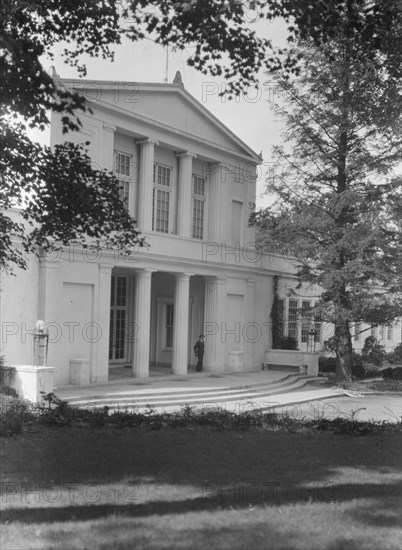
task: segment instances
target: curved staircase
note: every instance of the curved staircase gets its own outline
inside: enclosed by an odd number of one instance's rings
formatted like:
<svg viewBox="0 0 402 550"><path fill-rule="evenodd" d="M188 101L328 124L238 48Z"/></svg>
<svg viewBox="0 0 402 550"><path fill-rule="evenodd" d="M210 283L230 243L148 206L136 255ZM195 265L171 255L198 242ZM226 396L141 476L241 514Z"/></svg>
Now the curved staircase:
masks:
<svg viewBox="0 0 402 550"><path fill-rule="evenodd" d="M107 406L112 410L128 410L141 412L151 408L159 412L173 412L179 410L184 406L189 406L199 408L222 408L226 410L235 411L257 409L269 411L288 405L321 399L336 397L343 394L327 388L319 388L326 379L296 373L284 375L278 372L278 378L269 380L260 379L253 381L252 372L247 378L247 383L242 385L243 380L237 379L230 375L226 378L222 376L207 375L203 378L172 377L163 384L152 384L148 382L138 382L128 381L119 387L111 385L84 388L76 390L62 391L58 396L73 406L95 409ZM219 383L212 385L214 378L220 378ZM181 387L175 382L183 383L186 387ZM146 385L155 386L147 389Z"/></svg>

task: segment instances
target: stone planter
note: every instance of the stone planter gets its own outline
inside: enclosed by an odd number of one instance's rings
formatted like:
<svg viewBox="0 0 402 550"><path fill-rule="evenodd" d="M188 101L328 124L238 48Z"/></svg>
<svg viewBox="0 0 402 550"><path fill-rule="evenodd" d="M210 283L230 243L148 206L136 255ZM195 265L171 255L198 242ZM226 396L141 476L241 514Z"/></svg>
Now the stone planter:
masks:
<svg viewBox="0 0 402 550"><path fill-rule="evenodd" d="M318 376L318 366L319 352L308 352L296 350L283 350L269 349L265 351L265 363L272 367L297 367L301 373L306 373L310 376Z"/></svg>

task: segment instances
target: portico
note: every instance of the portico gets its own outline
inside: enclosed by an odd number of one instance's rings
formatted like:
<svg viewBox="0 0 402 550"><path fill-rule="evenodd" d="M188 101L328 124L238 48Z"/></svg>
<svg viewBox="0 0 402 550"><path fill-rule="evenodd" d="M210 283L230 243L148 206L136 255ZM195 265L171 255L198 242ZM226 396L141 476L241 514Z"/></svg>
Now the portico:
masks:
<svg viewBox="0 0 402 550"><path fill-rule="evenodd" d="M221 328L225 320L226 280L222 277L205 277L189 272L164 272L149 268L130 270L115 267L110 274L111 294L109 352L108 366L113 367L132 365L132 376L139 378L149 377L149 366L164 367L170 366L173 374L182 375L187 374L189 367L195 362L193 346L200 332L207 332L206 351L204 365L205 370L216 372L223 372L225 368L225 343L221 335Z"/></svg>

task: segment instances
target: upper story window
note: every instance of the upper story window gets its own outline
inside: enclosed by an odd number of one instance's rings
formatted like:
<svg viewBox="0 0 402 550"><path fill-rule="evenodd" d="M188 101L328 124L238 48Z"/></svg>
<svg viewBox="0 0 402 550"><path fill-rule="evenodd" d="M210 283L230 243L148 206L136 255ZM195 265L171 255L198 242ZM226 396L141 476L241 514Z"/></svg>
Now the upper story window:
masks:
<svg viewBox="0 0 402 550"><path fill-rule="evenodd" d="M204 238L205 214L206 192L206 182L205 178L197 175L193 175L192 202L193 215L192 228L192 238L198 239L202 240Z"/></svg>
<svg viewBox="0 0 402 550"><path fill-rule="evenodd" d="M232 200L232 224L231 228L232 232L231 237L231 242L234 244L239 243L239 246L242 242L242 225L243 217L242 219L243 207L243 203L236 200Z"/></svg>
<svg viewBox="0 0 402 550"><path fill-rule="evenodd" d="M171 196L171 168L165 165L155 163L153 173L153 181L154 185L153 194L152 229L154 231L165 233L169 233L169 221Z"/></svg>
<svg viewBox="0 0 402 550"><path fill-rule="evenodd" d="M117 150L114 151L115 160L114 164L115 170L115 174L119 182L119 187L120 197L125 204L126 208L128 208L129 204L130 187L131 177L132 155L127 154Z"/></svg>

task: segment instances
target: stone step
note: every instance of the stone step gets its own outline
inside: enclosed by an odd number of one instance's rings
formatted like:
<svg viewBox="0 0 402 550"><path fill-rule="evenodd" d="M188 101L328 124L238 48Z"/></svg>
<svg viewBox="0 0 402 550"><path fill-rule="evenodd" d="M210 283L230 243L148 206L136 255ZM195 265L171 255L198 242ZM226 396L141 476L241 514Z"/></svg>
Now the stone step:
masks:
<svg viewBox="0 0 402 550"><path fill-rule="evenodd" d="M314 381L322 381L322 378L303 376L298 376L282 384L251 385L247 388L239 388L220 389L220 391L209 391L208 388L194 390L188 389L174 392L152 393L145 395L142 392L95 396L87 396L67 401L74 406L92 408L99 408L104 406L120 408L125 407L139 409L151 408L180 407L187 405L192 406L228 402L241 402L260 399L275 395L290 393L301 388Z"/></svg>
<svg viewBox="0 0 402 550"><path fill-rule="evenodd" d="M225 394L229 395L235 392L239 393L242 392L246 393L251 390L258 389L285 387L299 380L314 380L317 378L296 374L291 374L274 380L259 383L238 385L234 386L212 387L205 386L201 387L171 388L167 387L155 388L127 389L124 391L113 391L107 387L107 397L112 398L133 397L141 399L148 399L153 397L176 396L184 396L189 395L193 396L209 394ZM96 394L89 392L86 396L80 387L77 387L77 395L70 395L62 399L72 404L86 400L100 400L106 397L103 391ZM184 381L189 382L181 377L180 382ZM176 381L171 378L170 383ZM128 382L127 387L131 386Z"/></svg>
<svg viewBox="0 0 402 550"><path fill-rule="evenodd" d="M313 390L309 390L276 394L271 396L276 400L267 400L268 396L251 400L227 401L212 403L214 410L231 412L237 414L253 411L276 412L280 411L289 413L293 418L303 418L302 411L297 406L309 402L327 399L334 399L346 395L342 390L336 391L329 389ZM155 408L157 412L172 413L179 411L184 406L182 405L168 405ZM194 408L200 412L211 410L211 404L204 403L200 406L195 405ZM131 410L141 412L141 408L137 409L134 405Z"/></svg>

